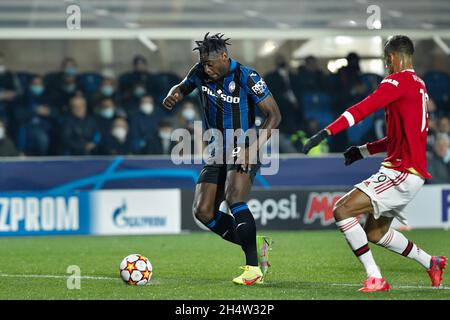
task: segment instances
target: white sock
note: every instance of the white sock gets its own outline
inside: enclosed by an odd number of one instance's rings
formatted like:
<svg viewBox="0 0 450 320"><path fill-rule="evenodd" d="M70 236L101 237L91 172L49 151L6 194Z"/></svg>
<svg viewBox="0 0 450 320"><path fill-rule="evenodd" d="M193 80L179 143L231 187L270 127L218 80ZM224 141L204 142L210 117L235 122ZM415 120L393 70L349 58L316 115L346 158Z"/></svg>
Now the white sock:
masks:
<svg viewBox="0 0 450 320"><path fill-rule="evenodd" d="M427 253L419 248L414 243L410 241L402 234L394 229L390 229L380 240L377 244L397 253L414 260L421 264L424 268L428 269L430 268L431 256Z"/></svg>
<svg viewBox="0 0 450 320"><path fill-rule="evenodd" d="M365 269L368 276L371 277L382 278L380 271L378 267L375 262L370 249L369 249L367 236L364 230L359 223L357 219L352 217L336 222L336 224L341 231L343 232L346 239L355 254L363 265Z"/></svg>

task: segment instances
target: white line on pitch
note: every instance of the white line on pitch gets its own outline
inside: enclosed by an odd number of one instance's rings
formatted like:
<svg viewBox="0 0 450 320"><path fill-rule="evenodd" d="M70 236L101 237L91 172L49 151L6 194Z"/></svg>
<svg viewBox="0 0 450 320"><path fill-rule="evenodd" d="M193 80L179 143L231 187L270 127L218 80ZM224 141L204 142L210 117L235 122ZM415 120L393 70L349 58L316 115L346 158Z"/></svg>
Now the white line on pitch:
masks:
<svg viewBox="0 0 450 320"><path fill-rule="evenodd" d="M50 278L63 279L67 279L70 277L76 279L83 279L104 280L119 280L119 278L108 277L90 276L74 276L66 275L68 276L62 275L43 275L23 274L8 274L0 273L1 278L2 277L9 277L30 278Z"/></svg>
<svg viewBox="0 0 450 320"><path fill-rule="evenodd" d="M0 277L5 277L26 278L36 278L53 279L69 279L70 276L73 279L78 279L99 280L106 280L121 281L120 277L111 277L89 276L76 276L66 275L68 276L62 275L47 275L25 274L10 274L0 273ZM148 285L156 285L160 284L160 280L151 280Z"/></svg>
<svg viewBox="0 0 450 320"><path fill-rule="evenodd" d="M82 279L103 280L120 280L120 278L111 277L89 276L74 276L66 275L68 276L62 275L47 275L25 274L10 274L0 273L0 277L8 277L31 278L47 278L64 279L68 279L69 277ZM450 290L450 287L446 286L436 287L426 286L416 285L418 286L406 285L393 285L392 288L395 289L414 289L437 290ZM361 284L339 283L308 283L315 285L324 285L346 287L357 287ZM159 281L151 280L150 284L159 284Z"/></svg>

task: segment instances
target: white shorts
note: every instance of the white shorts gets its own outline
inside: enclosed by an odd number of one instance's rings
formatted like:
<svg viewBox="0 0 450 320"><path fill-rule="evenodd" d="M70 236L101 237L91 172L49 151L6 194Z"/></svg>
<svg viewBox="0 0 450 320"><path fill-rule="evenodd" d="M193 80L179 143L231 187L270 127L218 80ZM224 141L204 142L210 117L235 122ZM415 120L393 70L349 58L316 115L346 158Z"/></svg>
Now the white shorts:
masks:
<svg viewBox="0 0 450 320"><path fill-rule="evenodd" d="M377 219L381 216L397 218L400 222L406 225L407 224L407 220L403 211L409 202L413 199L424 183L424 179L412 173L405 173L395 170L387 168L382 166L378 172L355 186L370 197L374 210L374 218Z"/></svg>

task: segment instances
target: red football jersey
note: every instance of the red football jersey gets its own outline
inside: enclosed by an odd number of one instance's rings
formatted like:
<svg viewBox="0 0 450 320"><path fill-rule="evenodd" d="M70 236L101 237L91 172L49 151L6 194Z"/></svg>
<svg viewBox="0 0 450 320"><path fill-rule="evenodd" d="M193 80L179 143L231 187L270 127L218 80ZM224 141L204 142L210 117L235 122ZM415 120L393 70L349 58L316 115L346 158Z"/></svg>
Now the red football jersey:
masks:
<svg viewBox="0 0 450 320"><path fill-rule="evenodd" d="M419 175L424 178L432 178L427 170L426 145L428 126L428 94L423 80L418 77L412 68L390 75L383 80L375 91L365 99L346 110L341 117L327 127L333 135L357 123L381 108L385 107L386 123L386 138L367 144L368 151L372 154L387 151L387 158L383 161L384 166L404 172L410 172Z"/></svg>

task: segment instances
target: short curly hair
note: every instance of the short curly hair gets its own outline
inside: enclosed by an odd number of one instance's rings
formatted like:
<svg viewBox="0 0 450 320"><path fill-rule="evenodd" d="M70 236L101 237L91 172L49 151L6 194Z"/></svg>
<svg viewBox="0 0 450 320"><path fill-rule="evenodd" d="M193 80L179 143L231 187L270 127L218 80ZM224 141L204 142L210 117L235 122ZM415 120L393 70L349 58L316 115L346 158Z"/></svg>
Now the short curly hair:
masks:
<svg viewBox="0 0 450 320"><path fill-rule="evenodd" d="M224 34L218 33L209 37L209 32L205 34L205 35L203 40L194 42L198 45L192 51L198 50L200 53L200 55L209 55L212 53L220 53L227 52L227 45L232 45L227 41L231 39L229 38L224 39Z"/></svg>

